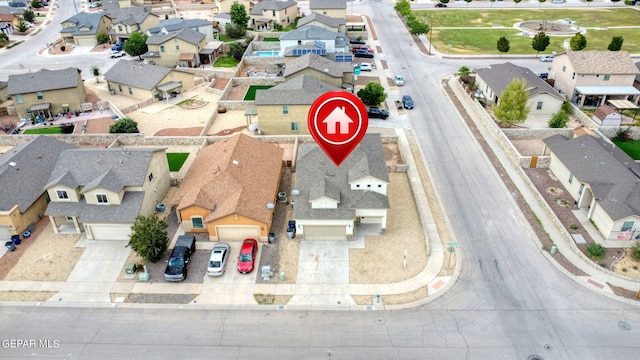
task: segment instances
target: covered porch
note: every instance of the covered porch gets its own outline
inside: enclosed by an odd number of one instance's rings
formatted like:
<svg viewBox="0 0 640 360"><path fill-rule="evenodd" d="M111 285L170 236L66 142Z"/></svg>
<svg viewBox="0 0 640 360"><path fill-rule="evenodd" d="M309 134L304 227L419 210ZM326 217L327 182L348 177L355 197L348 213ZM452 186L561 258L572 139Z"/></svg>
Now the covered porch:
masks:
<svg viewBox="0 0 640 360"><path fill-rule="evenodd" d="M47 102L48 103L33 104L28 110L32 117L36 122L40 123L48 119L53 118L50 108L51 108L51 103Z"/></svg>
<svg viewBox="0 0 640 360"><path fill-rule="evenodd" d="M175 100L182 98L181 94L183 91L183 86L182 82L171 81L164 84L157 86L156 89L158 92L158 100L165 100L168 104L171 100L171 99Z"/></svg>
<svg viewBox="0 0 640 360"><path fill-rule="evenodd" d="M606 104L607 100L624 100L629 101L632 105L637 105L640 97L640 91L632 86L576 86L572 101L577 104L580 108L585 107L598 107L604 104Z"/></svg>

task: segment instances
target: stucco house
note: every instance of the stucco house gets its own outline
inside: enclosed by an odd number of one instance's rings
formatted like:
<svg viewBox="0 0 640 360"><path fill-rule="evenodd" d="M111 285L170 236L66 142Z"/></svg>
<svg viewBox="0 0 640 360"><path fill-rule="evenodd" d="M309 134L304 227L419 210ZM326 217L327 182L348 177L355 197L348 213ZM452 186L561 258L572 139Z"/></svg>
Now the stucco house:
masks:
<svg viewBox="0 0 640 360"><path fill-rule="evenodd" d="M129 240L132 226L137 216L148 216L156 211L157 204L161 203L170 186L170 177L165 148L112 148L106 149L84 148L64 151L59 155L52 172L44 186L51 200L46 209L45 215L49 216L54 233L84 233L89 240Z"/></svg>
<svg viewBox="0 0 640 360"><path fill-rule="evenodd" d="M201 33L190 28L184 28L179 30L167 33L161 32L149 37L146 42L149 51L141 56L151 64L168 67L199 67L201 63L200 51L204 49L207 43L205 34Z"/></svg>
<svg viewBox="0 0 640 360"><path fill-rule="evenodd" d="M322 27L330 31L337 32L345 33L346 29L346 18L335 18L327 16L317 12L313 12L309 15L307 15L299 19L297 25L299 27L303 27L309 25L313 25L317 26Z"/></svg>
<svg viewBox="0 0 640 360"><path fill-rule="evenodd" d="M65 20L61 24L62 28L60 32L63 42L68 45L87 46L95 46L97 43L96 35L100 33L108 33L111 27L112 19L102 13L103 12L89 13L81 12Z"/></svg>
<svg viewBox="0 0 640 360"><path fill-rule="evenodd" d="M636 66L628 52L622 51L586 51L569 51L555 55L549 74L549 78L554 80L554 87L574 103L581 107L585 106L596 107L606 104L608 99L626 101L630 107L637 105L640 97L640 91L633 86L636 75L640 74L640 70Z"/></svg>
<svg viewBox="0 0 640 360"><path fill-rule="evenodd" d="M299 57L291 58L286 64L283 75L286 81L301 75L307 75L315 79L336 87L349 90L353 89L355 85L355 81L353 73L353 67L350 63L340 62L336 62L314 53L309 53Z"/></svg>
<svg viewBox="0 0 640 360"><path fill-rule="evenodd" d="M204 0L203 3L215 3L218 9L217 13L229 13L232 5L237 3L244 5L246 12L248 13L252 7L259 0Z"/></svg>
<svg viewBox="0 0 640 360"><path fill-rule="evenodd" d="M347 0L309 0L309 8L311 12L318 13L329 17L345 19L346 18Z"/></svg>
<svg viewBox="0 0 640 360"><path fill-rule="evenodd" d="M170 18L160 22L159 25L149 29L146 32L149 37L161 33L167 34L176 31L186 28L189 28L205 35L207 41L213 41L215 36L218 34L218 30L213 29L211 22L201 19Z"/></svg>
<svg viewBox="0 0 640 360"><path fill-rule="evenodd" d="M286 56L301 56L307 53L314 53L324 56L328 54L335 54L335 61L352 61L352 54L350 51L349 40L344 33L334 32L319 26L312 25L309 25L284 33L280 35L280 53ZM344 59L338 55L343 55Z"/></svg>
<svg viewBox="0 0 640 360"><path fill-rule="evenodd" d="M282 172L284 150L276 144L260 141L246 135L241 134L224 141L218 141L201 149L171 202L175 206L178 218L186 232L196 232L207 233L211 241L241 241L246 238L266 241L270 232L274 209L271 205L275 204Z"/></svg>
<svg viewBox="0 0 640 360"><path fill-rule="evenodd" d="M593 222L596 228L605 239L620 241L618 247L622 247L626 240L635 239L640 229L640 164L634 161L616 146L605 140L586 135L568 139L560 135L555 135L544 140L550 154L549 168L562 184L587 218ZM626 241L627 247L633 243Z"/></svg>
<svg viewBox="0 0 640 360"><path fill-rule="evenodd" d="M116 8L104 10L104 13L112 19L111 28L108 33L110 36L113 42L125 41L135 32L141 32L145 33L148 29L158 26L160 21L158 16L145 9L144 7L132 6L134 7Z"/></svg>
<svg viewBox="0 0 640 360"><path fill-rule="evenodd" d="M78 68L70 68L59 70L40 69L40 71L14 75L9 75L7 95L13 99L17 114L23 118L35 118L48 119L68 108L72 112L81 109L81 104L86 102L86 90Z"/></svg>
<svg viewBox="0 0 640 360"><path fill-rule="evenodd" d="M298 3L294 0L262 0L254 5L248 13L250 18L249 23L250 27L258 29L273 29L274 24L279 24L285 27L293 23L298 15Z"/></svg>
<svg viewBox="0 0 640 360"><path fill-rule="evenodd" d="M47 136L39 136L29 141L16 146L0 156L0 184L4 184L0 188L0 240L7 240L13 235L22 234L30 224L37 223L44 214L48 201L44 188L59 154L66 150L74 148L74 146Z"/></svg>
<svg viewBox="0 0 640 360"><path fill-rule="evenodd" d="M620 126L622 119L621 114L616 111L615 109L610 106L606 105L602 105L596 109L592 116L592 120L596 123L601 126Z"/></svg>
<svg viewBox="0 0 640 360"><path fill-rule="evenodd" d="M20 20L18 15L9 13L0 13L0 32L5 33L7 36L13 33L15 28L17 28Z"/></svg>
<svg viewBox="0 0 640 360"><path fill-rule="evenodd" d="M340 166L336 166L319 147L316 143L304 143L299 146L297 159L295 188L300 192L295 198L293 217L296 223L296 236L308 241L313 240L348 240L361 229L380 232L386 230L388 204L387 187L389 183L388 171L384 157L384 152L380 135L376 133L368 133L354 150Z"/></svg>
<svg viewBox="0 0 640 360"><path fill-rule="evenodd" d="M319 96L329 91L340 90L339 88L318 80L309 75L300 75L284 82L269 89L256 91L255 105L258 117L258 126L261 132L266 135L306 135L310 134L307 124L307 115L310 107Z"/></svg>
<svg viewBox="0 0 640 360"><path fill-rule="evenodd" d="M109 90L114 94L118 94L142 100L154 98L154 99L170 101L170 99L177 99L181 97L182 92L195 87L195 82L193 74L175 69L142 63L132 60L120 60L107 71L104 75L105 80L107 81Z"/></svg>
<svg viewBox="0 0 640 360"><path fill-rule="evenodd" d="M551 115L557 113L560 109L565 99L560 93L538 76L527 68L518 66L508 62L503 64L494 64L487 68L477 70L476 83L478 88L483 94L487 104L497 104L502 93L509 84L515 79L522 80L526 80L526 89L529 93L527 104L530 110L529 115Z"/></svg>

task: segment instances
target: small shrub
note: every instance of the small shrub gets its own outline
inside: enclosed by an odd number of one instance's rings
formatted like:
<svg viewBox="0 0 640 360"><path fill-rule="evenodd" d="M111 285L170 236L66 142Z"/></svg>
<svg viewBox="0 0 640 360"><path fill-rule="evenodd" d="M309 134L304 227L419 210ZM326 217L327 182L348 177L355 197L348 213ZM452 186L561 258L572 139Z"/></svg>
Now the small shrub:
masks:
<svg viewBox="0 0 640 360"><path fill-rule="evenodd" d="M634 265L633 268L634 270L638 270L638 266L636 265Z"/></svg>
<svg viewBox="0 0 640 360"><path fill-rule="evenodd" d="M606 268L606 263L602 262L598 264L603 268Z"/></svg>
<svg viewBox="0 0 640 360"><path fill-rule="evenodd" d="M564 101L561 107L561 110L565 112L566 114L570 114L572 109L571 104L569 101Z"/></svg>
<svg viewBox="0 0 640 360"><path fill-rule="evenodd" d="M622 272L627 272L628 271L627 268L622 268L622 270L621 268Z"/></svg>
<svg viewBox="0 0 640 360"><path fill-rule="evenodd" d="M60 49L63 53L66 49L66 45L65 47L64 45L60 47Z"/></svg>
<svg viewBox="0 0 640 360"><path fill-rule="evenodd" d="M605 250L603 246L601 244L593 243L588 245L586 249L587 251L587 255L591 258L597 260L604 258L605 254Z"/></svg>
<svg viewBox="0 0 640 360"><path fill-rule="evenodd" d="M575 224L570 224L569 227L571 230L577 230L578 228L579 227Z"/></svg>
<svg viewBox="0 0 640 360"><path fill-rule="evenodd" d="M631 247L631 251L632 259L633 257L636 261L640 261L640 241L639 243L635 243L637 244L632 248ZM635 266L634 269L636 268Z"/></svg>
<svg viewBox="0 0 640 360"><path fill-rule="evenodd" d="M553 115L551 119L549 120L548 124L550 128L564 128L566 125L569 119L567 113L561 110L557 113Z"/></svg>

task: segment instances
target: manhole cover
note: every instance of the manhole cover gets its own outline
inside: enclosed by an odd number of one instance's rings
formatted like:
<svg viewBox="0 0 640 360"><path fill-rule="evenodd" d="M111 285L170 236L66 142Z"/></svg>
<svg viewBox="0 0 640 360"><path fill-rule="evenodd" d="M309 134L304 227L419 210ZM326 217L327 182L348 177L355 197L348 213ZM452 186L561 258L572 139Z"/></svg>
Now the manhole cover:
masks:
<svg viewBox="0 0 640 360"><path fill-rule="evenodd" d="M618 327L623 330L628 331L632 330L631 329L631 326L627 322L621 321L619 322L618 323Z"/></svg>
<svg viewBox="0 0 640 360"><path fill-rule="evenodd" d="M386 320L384 318L380 317L376 317L374 320L375 324L380 325L382 325L386 323Z"/></svg>
<svg viewBox="0 0 640 360"><path fill-rule="evenodd" d="M546 350L551 351L553 348L551 345L547 344L545 344L544 347Z"/></svg>
<svg viewBox="0 0 640 360"><path fill-rule="evenodd" d="M544 360L541 356L535 355L531 355L526 359L529 360Z"/></svg>

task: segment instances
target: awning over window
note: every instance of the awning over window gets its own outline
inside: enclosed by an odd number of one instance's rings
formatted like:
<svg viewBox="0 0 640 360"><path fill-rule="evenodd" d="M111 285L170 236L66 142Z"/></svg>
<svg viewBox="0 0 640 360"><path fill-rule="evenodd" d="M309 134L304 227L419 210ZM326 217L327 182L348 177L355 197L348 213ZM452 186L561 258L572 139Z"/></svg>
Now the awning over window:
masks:
<svg viewBox="0 0 640 360"><path fill-rule="evenodd" d="M30 107L29 110L32 112L45 110L49 110L51 104L47 102L48 103L35 104Z"/></svg>
<svg viewBox="0 0 640 360"><path fill-rule="evenodd" d="M179 59L181 61L186 61L193 60L195 56L195 54L193 53L181 53Z"/></svg>

